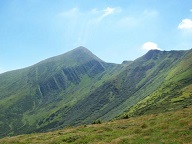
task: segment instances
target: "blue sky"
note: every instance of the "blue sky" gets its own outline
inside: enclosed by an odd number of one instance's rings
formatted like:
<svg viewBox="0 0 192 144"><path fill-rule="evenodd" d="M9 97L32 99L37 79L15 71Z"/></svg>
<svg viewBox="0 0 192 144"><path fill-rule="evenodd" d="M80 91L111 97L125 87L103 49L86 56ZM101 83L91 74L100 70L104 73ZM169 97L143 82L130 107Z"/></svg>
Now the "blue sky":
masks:
<svg viewBox="0 0 192 144"><path fill-rule="evenodd" d="M71 1L63 0L0 0L0 73L29 66L34 64L44 59L61 54L80 46L85 46L91 51L103 60L107 62L120 63L124 60L133 60L141 56L151 49L172 50L184 50L192 48L192 0L120 0L116 1L112 0L69 0Z"/></svg>

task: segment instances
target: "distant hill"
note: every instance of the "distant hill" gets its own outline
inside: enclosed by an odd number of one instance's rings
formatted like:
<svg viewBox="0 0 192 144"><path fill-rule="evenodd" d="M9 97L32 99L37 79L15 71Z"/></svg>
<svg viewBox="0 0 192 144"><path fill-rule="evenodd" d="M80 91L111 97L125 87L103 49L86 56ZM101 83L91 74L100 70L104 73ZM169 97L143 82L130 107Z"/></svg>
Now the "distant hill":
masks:
<svg viewBox="0 0 192 144"><path fill-rule="evenodd" d="M148 53L132 62L130 61L125 61L121 64L106 63L93 54L87 49L83 47L79 47L60 56L53 57L26 68L0 74L0 136L15 135L26 133L49 131L69 126L75 126L85 124L89 124L96 120L107 121L119 117L141 115L147 113L155 113L180 109L188 106L192 104L192 57L192 50L180 51L165 51L151 50Z"/></svg>

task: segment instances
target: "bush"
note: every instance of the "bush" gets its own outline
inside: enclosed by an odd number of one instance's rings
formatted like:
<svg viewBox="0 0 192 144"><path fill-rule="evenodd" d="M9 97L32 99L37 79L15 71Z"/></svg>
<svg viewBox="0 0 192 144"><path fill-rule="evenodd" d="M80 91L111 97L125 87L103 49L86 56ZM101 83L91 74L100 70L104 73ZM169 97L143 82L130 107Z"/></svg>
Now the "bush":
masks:
<svg viewBox="0 0 192 144"><path fill-rule="evenodd" d="M101 121L100 120L96 120L91 123L93 124L101 124Z"/></svg>
<svg viewBox="0 0 192 144"><path fill-rule="evenodd" d="M122 118L125 119L129 119L129 115L127 114L125 114L125 116L124 114Z"/></svg>

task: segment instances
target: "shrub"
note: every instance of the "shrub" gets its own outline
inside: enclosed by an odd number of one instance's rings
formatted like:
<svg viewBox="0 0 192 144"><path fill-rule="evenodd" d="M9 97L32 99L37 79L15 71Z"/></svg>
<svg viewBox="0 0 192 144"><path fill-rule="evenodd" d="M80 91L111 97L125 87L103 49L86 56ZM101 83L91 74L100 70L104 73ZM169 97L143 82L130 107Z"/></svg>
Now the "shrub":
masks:
<svg viewBox="0 0 192 144"><path fill-rule="evenodd" d="M101 124L101 121L100 120L96 120L91 123L93 124Z"/></svg>
<svg viewBox="0 0 192 144"><path fill-rule="evenodd" d="M128 114L124 114L126 115L123 115L123 119L128 119L129 118Z"/></svg>

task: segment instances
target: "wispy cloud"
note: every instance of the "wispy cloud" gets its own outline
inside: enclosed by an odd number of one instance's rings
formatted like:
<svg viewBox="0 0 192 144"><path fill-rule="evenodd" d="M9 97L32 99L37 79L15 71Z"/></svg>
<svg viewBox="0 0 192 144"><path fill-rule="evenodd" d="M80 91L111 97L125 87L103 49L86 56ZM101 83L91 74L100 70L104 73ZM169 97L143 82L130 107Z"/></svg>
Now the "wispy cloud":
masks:
<svg viewBox="0 0 192 144"><path fill-rule="evenodd" d="M143 44L142 47L144 50L161 50L163 49L159 48L157 44L153 42L147 42Z"/></svg>
<svg viewBox="0 0 192 144"><path fill-rule="evenodd" d="M188 18L184 19L183 19L181 23L178 25L178 29L187 30L192 30L192 20L190 19L186 19Z"/></svg>
<svg viewBox="0 0 192 144"><path fill-rule="evenodd" d="M192 12L192 9L189 11Z"/></svg>
<svg viewBox="0 0 192 144"><path fill-rule="evenodd" d="M114 13L116 9L114 8L106 7L108 8L104 9L104 14L102 16L104 17Z"/></svg>
<svg viewBox="0 0 192 144"><path fill-rule="evenodd" d="M74 16L78 16L79 18L83 18L88 17L90 19L94 19L92 20L96 19L100 21L104 19L106 17L113 14L121 12L121 8L119 7L114 8L110 7L106 7L105 9L101 10L99 10L95 8L89 11L81 12L83 11L81 11L77 8L73 8L66 11L61 12L57 15L60 17L66 17L73 18Z"/></svg>
<svg viewBox="0 0 192 144"><path fill-rule="evenodd" d="M56 15L59 26L56 28L60 27L60 32L62 29L63 36L65 40L67 39L73 40L74 47L78 46L79 45L86 45L91 37L99 26L102 25L101 22L107 20L106 18L113 15L121 12L121 8L119 7L107 7L103 9L97 9L95 8L90 10L82 11L81 9L77 8L72 8L61 12Z"/></svg>
<svg viewBox="0 0 192 144"><path fill-rule="evenodd" d="M105 8L103 11L102 9L102 14L98 19L98 21L100 21L104 19L106 17L115 13L121 12L121 8L117 7L119 8L114 8L109 7Z"/></svg>

